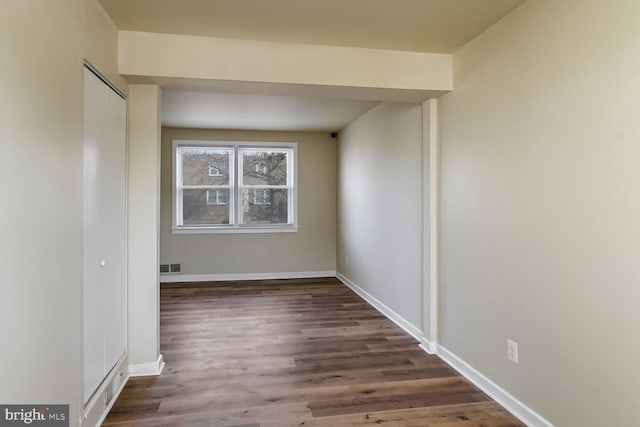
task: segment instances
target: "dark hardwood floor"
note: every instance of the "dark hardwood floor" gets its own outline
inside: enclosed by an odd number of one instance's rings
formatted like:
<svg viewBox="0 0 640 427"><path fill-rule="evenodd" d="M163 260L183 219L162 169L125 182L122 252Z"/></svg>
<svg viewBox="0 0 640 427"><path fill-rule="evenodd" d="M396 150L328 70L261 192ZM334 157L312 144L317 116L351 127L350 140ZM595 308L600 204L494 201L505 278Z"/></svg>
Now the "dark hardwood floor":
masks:
<svg viewBox="0 0 640 427"><path fill-rule="evenodd" d="M163 285L161 291L161 350L167 364L161 377L131 378L103 425L110 426L322 427L336 426L439 427L503 427L524 425L436 357L425 354L415 340L335 279L290 280Z"/></svg>

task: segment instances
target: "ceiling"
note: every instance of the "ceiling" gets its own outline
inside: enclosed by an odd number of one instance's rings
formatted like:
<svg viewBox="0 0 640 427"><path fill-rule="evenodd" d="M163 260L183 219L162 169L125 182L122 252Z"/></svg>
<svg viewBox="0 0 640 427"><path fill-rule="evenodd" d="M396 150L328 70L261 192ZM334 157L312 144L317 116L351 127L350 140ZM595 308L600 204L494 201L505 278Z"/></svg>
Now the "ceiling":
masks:
<svg viewBox="0 0 640 427"><path fill-rule="evenodd" d="M124 30L256 40L278 41L298 43L446 53L451 53L464 45L526 0L100 0L104 7L120 30Z"/></svg>
<svg viewBox="0 0 640 427"><path fill-rule="evenodd" d="M453 53L526 0L100 0L118 28L123 30L282 42L445 53ZM378 103L356 89L324 87L319 91L315 87L255 84L232 82L219 83L192 79L169 79L165 81L152 81L163 88L162 122L163 126L251 130L338 131ZM397 91L395 100L401 102L420 102L436 94Z"/></svg>
<svg viewBox="0 0 640 427"><path fill-rule="evenodd" d="M162 126L201 128L259 130L320 131L337 132L358 117L375 106L378 102L337 99L325 99L283 96L195 92L165 90L162 94Z"/></svg>

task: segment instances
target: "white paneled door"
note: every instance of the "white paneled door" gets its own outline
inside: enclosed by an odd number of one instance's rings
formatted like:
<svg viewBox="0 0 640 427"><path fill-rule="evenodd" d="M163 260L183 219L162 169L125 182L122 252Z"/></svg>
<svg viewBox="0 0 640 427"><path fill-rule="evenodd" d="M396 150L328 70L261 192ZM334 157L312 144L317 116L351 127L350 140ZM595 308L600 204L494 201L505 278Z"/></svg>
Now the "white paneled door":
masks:
<svg viewBox="0 0 640 427"><path fill-rule="evenodd" d="M126 101L86 67L84 73L84 156L83 179L83 330L84 396L85 404L89 399L126 350Z"/></svg>

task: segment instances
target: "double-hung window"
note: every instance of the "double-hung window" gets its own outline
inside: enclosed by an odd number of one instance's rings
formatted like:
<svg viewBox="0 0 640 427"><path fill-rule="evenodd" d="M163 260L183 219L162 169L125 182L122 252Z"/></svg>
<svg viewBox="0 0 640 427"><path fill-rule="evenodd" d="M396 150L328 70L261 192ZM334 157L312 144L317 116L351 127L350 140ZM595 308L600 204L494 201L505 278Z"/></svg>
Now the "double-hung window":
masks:
<svg viewBox="0 0 640 427"><path fill-rule="evenodd" d="M271 143L212 141L194 141L174 140L173 145L173 181L174 185L173 204L173 233L262 232L296 231L296 153L297 143Z"/></svg>

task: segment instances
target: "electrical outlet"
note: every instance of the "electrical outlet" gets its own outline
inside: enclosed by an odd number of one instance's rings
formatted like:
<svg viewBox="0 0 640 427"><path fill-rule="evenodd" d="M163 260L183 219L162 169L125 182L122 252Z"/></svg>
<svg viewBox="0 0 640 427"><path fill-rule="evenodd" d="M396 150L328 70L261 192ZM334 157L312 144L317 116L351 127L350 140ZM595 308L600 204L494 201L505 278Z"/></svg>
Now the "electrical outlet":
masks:
<svg viewBox="0 0 640 427"><path fill-rule="evenodd" d="M518 354L518 343L512 340L508 339L507 342L507 356L510 361L516 364L518 364L519 355Z"/></svg>

